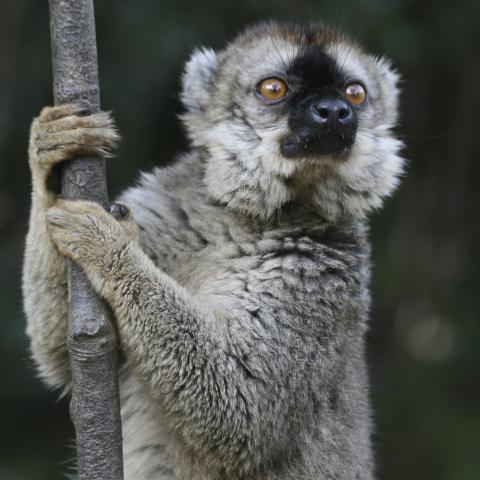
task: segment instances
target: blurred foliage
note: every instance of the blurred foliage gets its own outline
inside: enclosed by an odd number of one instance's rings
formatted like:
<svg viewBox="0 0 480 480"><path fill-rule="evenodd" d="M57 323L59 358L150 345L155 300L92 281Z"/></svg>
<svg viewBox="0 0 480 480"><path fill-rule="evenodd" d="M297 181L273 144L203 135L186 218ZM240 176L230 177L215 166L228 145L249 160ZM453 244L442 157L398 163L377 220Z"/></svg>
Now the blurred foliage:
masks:
<svg viewBox="0 0 480 480"><path fill-rule="evenodd" d="M370 362L377 423L376 448L378 455L380 478L395 480L477 480L480 476L480 395L479 254L473 250L480 240L478 223L480 152L478 112L480 107L480 64L478 60L480 4L475 0L443 1L431 0L345 0L341 2L312 0L227 2L218 0L162 2L154 0L103 0L96 7L103 108L113 109L124 138L118 159L111 161L109 173L112 195L132 182L138 171L169 160L176 151L187 148L185 137L175 116L182 110L178 101L179 77L183 63L194 46L205 45L219 48L246 24L269 18L304 21L320 19L343 30L375 52L389 54L404 77L402 120L399 134L405 139L409 171L398 193L373 220L374 268ZM0 431L0 480L61 479L72 455L73 433L68 417L68 402L45 390L35 376L28 354L20 292L21 262L29 209L29 178L26 155L29 123L42 106L52 103L47 1L18 0L0 3L0 266Z"/></svg>

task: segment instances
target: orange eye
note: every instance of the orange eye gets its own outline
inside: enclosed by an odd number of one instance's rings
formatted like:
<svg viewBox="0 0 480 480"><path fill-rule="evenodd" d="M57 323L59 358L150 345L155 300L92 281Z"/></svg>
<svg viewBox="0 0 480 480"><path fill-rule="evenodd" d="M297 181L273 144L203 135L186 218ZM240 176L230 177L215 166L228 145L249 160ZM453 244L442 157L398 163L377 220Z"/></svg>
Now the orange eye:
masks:
<svg viewBox="0 0 480 480"><path fill-rule="evenodd" d="M365 102L367 97L367 93L365 87L360 83L349 83L344 89L344 94L347 100L352 104L357 106L361 105Z"/></svg>
<svg viewBox="0 0 480 480"><path fill-rule="evenodd" d="M287 84L282 80L278 78L272 77L263 80L259 82L256 88L256 93L265 99L271 102L279 101L284 98L287 94L289 90Z"/></svg>

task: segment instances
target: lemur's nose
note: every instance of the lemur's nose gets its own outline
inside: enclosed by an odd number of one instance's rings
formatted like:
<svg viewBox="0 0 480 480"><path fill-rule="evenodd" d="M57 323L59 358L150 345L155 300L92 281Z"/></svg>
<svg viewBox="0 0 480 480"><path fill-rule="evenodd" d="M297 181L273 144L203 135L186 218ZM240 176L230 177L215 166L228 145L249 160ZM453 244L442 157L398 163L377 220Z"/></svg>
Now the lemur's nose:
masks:
<svg viewBox="0 0 480 480"><path fill-rule="evenodd" d="M314 103L311 106L311 113L313 121L317 124L328 128L334 132L339 127L344 127L351 126L354 120L353 110L347 101L339 98L327 98Z"/></svg>

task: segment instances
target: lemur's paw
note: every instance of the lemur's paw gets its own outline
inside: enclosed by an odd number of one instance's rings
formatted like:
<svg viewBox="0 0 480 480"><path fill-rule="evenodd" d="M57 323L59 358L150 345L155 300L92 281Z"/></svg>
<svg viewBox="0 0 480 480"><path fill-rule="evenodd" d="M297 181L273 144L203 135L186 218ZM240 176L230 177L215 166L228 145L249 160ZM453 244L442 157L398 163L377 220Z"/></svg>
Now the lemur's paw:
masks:
<svg viewBox="0 0 480 480"><path fill-rule="evenodd" d="M30 134L29 153L31 167L33 176L40 177L41 181L46 181L55 165L64 161L80 156L90 156L102 158L111 157L120 138L111 115L107 112L102 112L91 114L80 104L67 104L59 106L44 108L38 117L33 121Z"/></svg>
<svg viewBox="0 0 480 480"><path fill-rule="evenodd" d="M122 205L114 204L111 209L111 214L95 203L84 201L58 200L53 207L48 210L47 217L47 227L52 240L61 254L72 259L88 272L99 268L108 271L130 243L138 241L138 228L128 208Z"/></svg>

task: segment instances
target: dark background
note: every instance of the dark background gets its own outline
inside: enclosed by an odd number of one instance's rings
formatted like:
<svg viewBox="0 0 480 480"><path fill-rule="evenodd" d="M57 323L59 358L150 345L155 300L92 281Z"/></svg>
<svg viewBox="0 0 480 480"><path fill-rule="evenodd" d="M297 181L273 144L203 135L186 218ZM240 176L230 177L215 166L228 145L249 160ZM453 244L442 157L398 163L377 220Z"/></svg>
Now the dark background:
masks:
<svg viewBox="0 0 480 480"><path fill-rule="evenodd" d="M374 268L370 363L377 424L376 447L381 479L396 480L478 480L480 476L480 384L479 259L474 247L479 245L479 195L480 131L479 124L480 94L480 3L476 0L440 1L435 0L263 1L131 0L98 1L96 9L103 109L113 109L123 137L119 158L110 162L109 177L112 196L131 183L138 171L170 159L175 152L186 147L185 137L175 117L181 110L178 98L180 68L196 44L219 48L244 26L258 20L272 18L304 20L320 19L345 31L375 52L389 54L404 77L401 127L399 131L407 144L408 172L398 193L373 220ZM5 0L0 4L0 323L0 480L61 480L72 456L73 432L68 418L67 403L37 381L29 358L21 303L20 278L24 237L26 233L29 203L29 177L26 152L29 124L42 106L52 103L47 1Z"/></svg>

